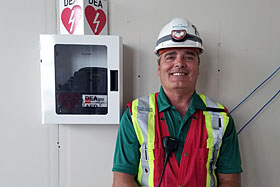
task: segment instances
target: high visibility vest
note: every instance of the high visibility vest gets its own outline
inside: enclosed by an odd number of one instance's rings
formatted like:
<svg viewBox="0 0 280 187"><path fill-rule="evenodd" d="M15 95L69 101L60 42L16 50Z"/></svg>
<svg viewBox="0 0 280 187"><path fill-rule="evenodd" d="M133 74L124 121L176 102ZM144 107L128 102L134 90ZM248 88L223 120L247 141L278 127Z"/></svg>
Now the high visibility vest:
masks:
<svg viewBox="0 0 280 187"><path fill-rule="evenodd" d="M229 121L228 113L224 106L212 100L204 95L200 95L201 98L206 106L206 111L198 110L193 114L192 119L185 142L179 167L174 152L170 157L165 169L164 175L160 186L163 187L217 187L217 179L215 174L216 164L218 158L223 136ZM154 94L151 94L137 99L128 104L131 114L133 124L140 146L139 150L140 154L139 168L138 171L137 180L140 186L151 187L157 187L159 182L161 173L163 169L164 159L165 154L162 145L162 138L166 136L170 136L164 117L163 112L158 113L157 102L157 97L158 93Z"/></svg>

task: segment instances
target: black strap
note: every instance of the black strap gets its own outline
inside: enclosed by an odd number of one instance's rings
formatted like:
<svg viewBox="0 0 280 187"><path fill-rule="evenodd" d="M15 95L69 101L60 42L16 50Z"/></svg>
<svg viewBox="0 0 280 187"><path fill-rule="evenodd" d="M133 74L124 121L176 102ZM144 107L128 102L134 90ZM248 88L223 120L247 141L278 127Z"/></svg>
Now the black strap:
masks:
<svg viewBox="0 0 280 187"><path fill-rule="evenodd" d="M189 34L188 33L184 39L185 40L192 40L192 41L201 43L202 46L202 40L197 36ZM159 41L156 42L156 46L159 45L159 44L169 40L173 40L172 39L171 33L170 35L167 35L157 40ZM183 42L181 41L176 41L179 42Z"/></svg>
<svg viewBox="0 0 280 187"><path fill-rule="evenodd" d="M224 109L218 108L206 107L206 110L205 111L220 112L225 112L226 114L226 110Z"/></svg>

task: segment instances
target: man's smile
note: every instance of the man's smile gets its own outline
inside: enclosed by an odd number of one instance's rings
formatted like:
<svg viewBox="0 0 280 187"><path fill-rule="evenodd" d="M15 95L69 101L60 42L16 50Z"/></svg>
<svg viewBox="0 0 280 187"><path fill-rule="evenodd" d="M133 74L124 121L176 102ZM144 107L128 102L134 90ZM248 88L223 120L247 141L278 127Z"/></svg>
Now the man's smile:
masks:
<svg viewBox="0 0 280 187"><path fill-rule="evenodd" d="M172 72L174 73L170 73L170 75L177 76L184 76L188 74L184 72Z"/></svg>

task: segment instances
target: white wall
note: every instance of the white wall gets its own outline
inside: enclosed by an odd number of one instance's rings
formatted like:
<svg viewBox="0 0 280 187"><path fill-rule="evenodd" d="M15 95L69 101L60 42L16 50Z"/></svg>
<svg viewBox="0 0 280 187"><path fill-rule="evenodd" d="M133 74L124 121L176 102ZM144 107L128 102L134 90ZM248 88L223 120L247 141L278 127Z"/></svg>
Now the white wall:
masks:
<svg viewBox="0 0 280 187"><path fill-rule="evenodd" d="M0 147L1 151L0 156L0 187L15 187L19 186L26 187L43 187L52 186L53 180L50 161L52 160L51 153L51 143L56 142L51 135L54 127L49 127L41 125L40 104L40 73L39 69L40 65L39 50L39 34L45 32L53 31L55 29L48 23L56 17L51 15L55 12L50 9L53 8L52 2L47 4L46 1L30 0L28 1L1 1L0 22L0 45L1 67L0 81L1 89L0 96L1 100L0 115Z"/></svg>
<svg viewBox="0 0 280 187"><path fill-rule="evenodd" d="M2 1L0 16L0 41L1 69L0 80L1 90L0 95L1 101L0 114L0 187L42 187L111 186L111 166L117 129L117 125L91 125L59 126L59 131L57 125L50 126L42 125L41 120L40 104L39 33L56 33L55 1L30 0L28 1ZM198 91L217 99L231 109L280 65L280 39L279 10L280 2L275 0L262 1L258 0L241 1L219 0L206 1L198 0L176 0L172 1L162 0L146 1L126 0L109 0L109 34L123 36L124 44L124 104L132 99L150 92L157 91L160 85L156 72L156 58L153 53L154 46L157 35L161 27L174 17L188 17L198 28L204 40L205 52L202 56ZM276 118L280 111L279 106L280 97L278 96L239 136L243 167L242 184L247 187L279 186L278 174L280 169L278 142L279 123ZM262 105L272 97L279 89L280 74L278 73L237 110L233 114L238 129L252 117ZM59 139L61 147L59 151L56 143Z"/></svg>

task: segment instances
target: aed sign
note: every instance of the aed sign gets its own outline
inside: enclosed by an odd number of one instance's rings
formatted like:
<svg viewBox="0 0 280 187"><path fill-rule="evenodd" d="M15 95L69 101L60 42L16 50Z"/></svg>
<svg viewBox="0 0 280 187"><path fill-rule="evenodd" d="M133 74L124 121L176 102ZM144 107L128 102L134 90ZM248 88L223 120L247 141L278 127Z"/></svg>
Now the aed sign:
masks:
<svg viewBox="0 0 280 187"><path fill-rule="evenodd" d="M82 101L83 99L82 106L83 107L108 107L107 102L107 95L82 95Z"/></svg>
<svg viewBox="0 0 280 187"><path fill-rule="evenodd" d="M60 24L59 22L60 28L60 34L77 35L108 35L108 28L107 24L108 20L107 13L107 7L108 3L107 0L60 0Z"/></svg>

